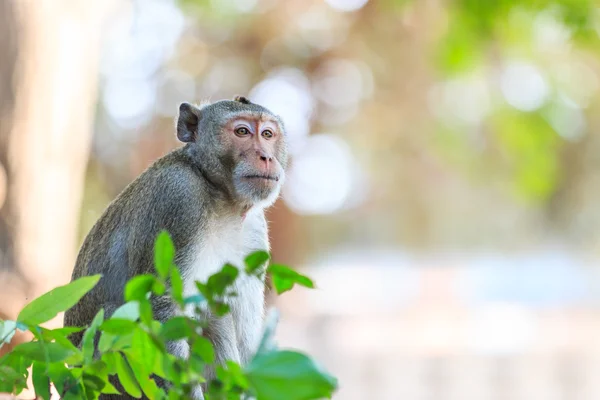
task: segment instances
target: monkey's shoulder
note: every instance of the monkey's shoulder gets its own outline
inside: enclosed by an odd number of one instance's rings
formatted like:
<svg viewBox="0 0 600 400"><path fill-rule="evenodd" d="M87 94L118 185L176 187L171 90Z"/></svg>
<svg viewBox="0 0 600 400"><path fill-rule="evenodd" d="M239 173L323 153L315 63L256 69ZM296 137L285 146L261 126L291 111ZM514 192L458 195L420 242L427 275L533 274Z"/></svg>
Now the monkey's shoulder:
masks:
<svg viewBox="0 0 600 400"><path fill-rule="evenodd" d="M173 239L177 241L183 236L194 235L205 211L206 206L203 202L205 188L202 181L182 156L175 151L158 160L126 187L110 204L89 233L86 242L128 242L130 238L136 237L135 243L142 248L147 244L151 245L155 235L164 228L173 235Z"/></svg>
<svg viewBox="0 0 600 400"><path fill-rule="evenodd" d="M154 163L135 180L129 186L129 195L136 194L144 199L148 199L158 196L165 198L178 198L182 196L195 194L199 192L205 191L206 187L204 180L199 174L197 170L183 151L183 149L178 149L161 158Z"/></svg>

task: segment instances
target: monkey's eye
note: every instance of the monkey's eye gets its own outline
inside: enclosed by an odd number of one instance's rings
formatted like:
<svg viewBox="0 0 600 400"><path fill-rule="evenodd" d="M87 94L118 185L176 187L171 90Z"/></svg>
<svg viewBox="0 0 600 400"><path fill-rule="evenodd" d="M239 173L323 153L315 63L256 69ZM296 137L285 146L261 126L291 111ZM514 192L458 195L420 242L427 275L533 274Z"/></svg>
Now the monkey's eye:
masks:
<svg viewBox="0 0 600 400"><path fill-rule="evenodd" d="M236 129L235 132L238 136L244 136L249 134L249 130L245 127L240 127Z"/></svg>
<svg viewBox="0 0 600 400"><path fill-rule="evenodd" d="M268 139L272 138L274 135L272 131L268 130L264 130L262 133L262 136Z"/></svg>

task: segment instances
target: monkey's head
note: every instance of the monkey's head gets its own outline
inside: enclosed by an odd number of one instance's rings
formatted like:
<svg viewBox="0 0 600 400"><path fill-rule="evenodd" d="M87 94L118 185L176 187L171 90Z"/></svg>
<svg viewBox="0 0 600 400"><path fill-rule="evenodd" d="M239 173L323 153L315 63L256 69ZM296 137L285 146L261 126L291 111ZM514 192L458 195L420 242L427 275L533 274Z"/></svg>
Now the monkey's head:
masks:
<svg viewBox="0 0 600 400"><path fill-rule="evenodd" d="M199 107L186 103L180 104L177 125L177 136L180 141L187 143L198 166L219 185L235 196L237 200L248 207L256 205L270 206L278 196L284 180L287 161L286 133L281 119L269 110L246 99L238 96L233 100L224 100Z"/></svg>

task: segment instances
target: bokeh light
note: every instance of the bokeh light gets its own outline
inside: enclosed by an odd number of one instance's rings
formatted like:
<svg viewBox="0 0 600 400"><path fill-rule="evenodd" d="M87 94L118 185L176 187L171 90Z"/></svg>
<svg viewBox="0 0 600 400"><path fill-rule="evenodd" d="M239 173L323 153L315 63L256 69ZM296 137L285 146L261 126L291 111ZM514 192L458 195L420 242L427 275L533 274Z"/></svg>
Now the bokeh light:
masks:
<svg viewBox="0 0 600 400"><path fill-rule="evenodd" d="M550 124L557 133L565 139L571 141L575 141L581 138L585 133L587 123L581 107L575 102L567 97L562 93L557 99L553 101L548 110L545 114Z"/></svg>
<svg viewBox="0 0 600 400"><path fill-rule="evenodd" d="M316 134L308 137L302 147L301 151L296 154L288 173L287 182L283 192L285 201L291 209L301 214L324 214L331 213L342 208L353 187L353 171L354 161L348 146L339 137L326 134Z"/></svg>
<svg viewBox="0 0 600 400"><path fill-rule="evenodd" d="M349 11L355 11L363 7L369 0L325 0L327 4L336 9L337 10L348 12Z"/></svg>
<svg viewBox="0 0 600 400"><path fill-rule="evenodd" d="M161 0L151 0L144 3L144 7L139 8L131 7L127 12L121 13L111 22L112 28L109 35L104 39L104 51L100 68L106 82L103 94L103 103L111 119L122 129L131 129L149 122L152 116L157 98L156 72L171 55L176 43L184 30L184 18L182 13L173 1Z"/></svg>
<svg viewBox="0 0 600 400"><path fill-rule="evenodd" d="M546 80L538 68L531 64L524 62L519 62L515 61L508 64L505 68L501 76L501 89L506 101L512 106L522 111L533 111L539 109L547 100L550 93Z"/></svg>
<svg viewBox="0 0 600 400"><path fill-rule="evenodd" d="M148 122L152 118L156 95L155 83L147 79L131 79L113 78L108 80L103 92L103 100L104 106L110 116L117 125L124 129L132 129Z"/></svg>
<svg viewBox="0 0 600 400"><path fill-rule="evenodd" d="M488 89L489 85L483 77L479 76L469 76L471 77L456 78L439 84L430 91L429 96L430 105L434 112L443 120L450 125L457 124L461 126L476 126L480 124L490 112L492 107L490 96Z"/></svg>
<svg viewBox="0 0 600 400"><path fill-rule="evenodd" d="M323 64L316 73L313 86L314 92L318 99L330 106L338 108L342 108L356 104L360 101L366 91L366 82L363 82L364 79L360 69L356 64L348 60L336 60L334 59Z"/></svg>
<svg viewBox="0 0 600 400"><path fill-rule="evenodd" d="M289 139L289 151L293 155L303 146L310 129L310 121L313 111L313 99L308 78L299 70L291 68L282 68L270 73L266 79L256 85L250 92L251 100L263 105L271 110L283 119Z"/></svg>
<svg viewBox="0 0 600 400"><path fill-rule="evenodd" d="M176 115L180 103L182 103L182 99L194 99L196 96L196 83L195 78L183 71L177 70L173 70L167 72L162 76L158 85L156 107L156 111L161 115L168 117L172 117Z"/></svg>
<svg viewBox="0 0 600 400"><path fill-rule="evenodd" d="M331 11L321 7L312 7L297 18L297 22L300 38L307 44L317 53L323 52L333 48L341 43L347 38L348 24L345 20L338 18L332 18Z"/></svg>

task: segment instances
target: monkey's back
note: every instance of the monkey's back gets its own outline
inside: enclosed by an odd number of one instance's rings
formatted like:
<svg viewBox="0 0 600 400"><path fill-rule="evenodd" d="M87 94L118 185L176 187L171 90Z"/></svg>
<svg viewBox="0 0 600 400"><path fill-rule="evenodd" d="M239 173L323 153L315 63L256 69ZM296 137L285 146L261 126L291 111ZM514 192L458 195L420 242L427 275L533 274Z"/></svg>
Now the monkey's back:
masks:
<svg viewBox="0 0 600 400"><path fill-rule="evenodd" d="M177 263L184 262L188 248L201 227L203 209L205 205L201 203L201 199L206 197L207 185L201 174L196 171L190 162L184 148L180 148L159 159L123 190L107 208L88 234L79 252L72 276L72 280L85 276L99 274L103 275L96 287L81 299L79 303L65 313L64 322L65 326L84 326L90 323L100 308L104 308L107 316L124 303L123 292L126 282L132 277L138 274L153 272L153 246L155 238L163 228L170 232L177 250ZM82 335L72 338L78 346ZM185 212L190 207L199 211L195 213Z"/></svg>

